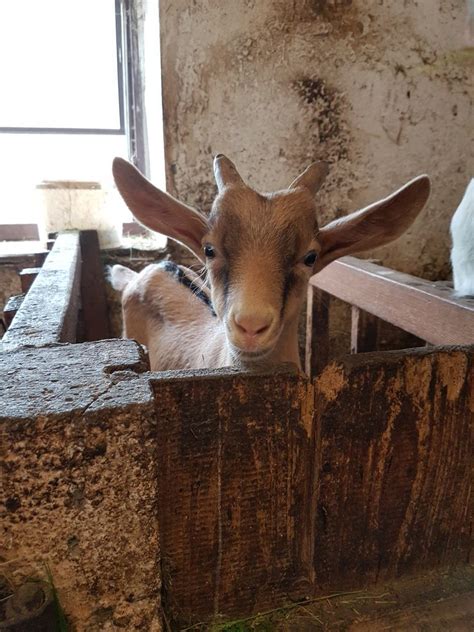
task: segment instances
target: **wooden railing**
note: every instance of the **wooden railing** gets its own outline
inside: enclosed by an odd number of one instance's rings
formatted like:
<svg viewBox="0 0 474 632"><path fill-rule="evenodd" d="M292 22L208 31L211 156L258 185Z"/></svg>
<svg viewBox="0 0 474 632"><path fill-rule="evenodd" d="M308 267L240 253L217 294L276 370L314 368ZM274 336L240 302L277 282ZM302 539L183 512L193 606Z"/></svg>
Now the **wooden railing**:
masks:
<svg viewBox="0 0 474 632"><path fill-rule="evenodd" d="M355 353L375 350L377 322L380 319L416 336L431 345L465 345L474 344L474 298L455 298L452 288L445 282L432 282L352 257L347 257L334 262L318 274L311 277L308 292L306 355L306 371L310 376L318 372L327 364L329 353L329 297L333 296L352 305L351 352Z"/></svg>

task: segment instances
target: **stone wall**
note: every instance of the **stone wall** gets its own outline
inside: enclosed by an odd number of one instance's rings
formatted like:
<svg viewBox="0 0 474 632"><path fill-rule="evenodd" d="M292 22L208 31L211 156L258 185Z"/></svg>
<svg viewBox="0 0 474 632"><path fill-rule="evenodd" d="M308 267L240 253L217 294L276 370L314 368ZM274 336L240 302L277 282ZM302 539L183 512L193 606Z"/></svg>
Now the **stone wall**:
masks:
<svg viewBox="0 0 474 632"><path fill-rule="evenodd" d="M148 381L140 378L148 367L144 354L133 341L109 341L82 344L30 347L0 355L5 379L0 388L0 556L2 574L12 586L24 577L41 576L48 566L72 631L145 630L160 631L160 562L156 515L157 492L154 402Z"/></svg>

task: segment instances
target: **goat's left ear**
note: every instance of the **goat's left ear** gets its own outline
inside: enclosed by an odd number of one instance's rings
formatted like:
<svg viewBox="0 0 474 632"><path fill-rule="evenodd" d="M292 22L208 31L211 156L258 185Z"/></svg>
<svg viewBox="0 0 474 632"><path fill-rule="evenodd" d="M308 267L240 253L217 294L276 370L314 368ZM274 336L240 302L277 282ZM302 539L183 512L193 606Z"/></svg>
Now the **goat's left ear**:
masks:
<svg viewBox="0 0 474 632"><path fill-rule="evenodd" d="M321 229L317 237L321 248L315 268L315 273L332 261L342 256L353 254L378 247L386 244L400 237L414 221L427 202L430 192L430 178L426 175L420 175L389 196L363 209L357 211L345 217L335 220Z"/></svg>

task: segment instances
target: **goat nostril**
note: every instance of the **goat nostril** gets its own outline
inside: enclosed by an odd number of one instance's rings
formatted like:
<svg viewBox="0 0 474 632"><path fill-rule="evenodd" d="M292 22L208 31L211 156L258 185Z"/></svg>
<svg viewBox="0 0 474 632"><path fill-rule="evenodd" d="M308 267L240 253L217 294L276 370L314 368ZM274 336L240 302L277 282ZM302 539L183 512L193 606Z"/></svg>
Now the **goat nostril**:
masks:
<svg viewBox="0 0 474 632"><path fill-rule="evenodd" d="M238 314L233 318L236 328L242 333L251 336L257 336L263 334L270 329L272 320L270 318L266 318L251 316L243 316Z"/></svg>

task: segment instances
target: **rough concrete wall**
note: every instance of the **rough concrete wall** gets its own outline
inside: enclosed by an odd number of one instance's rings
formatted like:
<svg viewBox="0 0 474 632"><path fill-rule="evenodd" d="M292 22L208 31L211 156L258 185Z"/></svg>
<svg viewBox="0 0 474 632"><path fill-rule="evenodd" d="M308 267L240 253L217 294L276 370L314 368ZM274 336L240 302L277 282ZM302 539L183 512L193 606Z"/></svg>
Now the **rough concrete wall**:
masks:
<svg viewBox="0 0 474 632"><path fill-rule="evenodd" d="M466 12L464 0L417 1L413 0L238 0L231 2L161 0L160 5L166 150L169 188L183 200L204 209L209 207L214 191L211 169L211 155L222 151L234 160L244 177L259 190L270 190L286 186L314 158L331 162L330 175L321 195L321 223L385 195L418 173L427 172L433 177L434 190L427 209L409 232L395 244L375 253L388 266L429 278L445 278L449 273L449 222L469 177L469 132L471 100L467 78L473 64L472 50L463 49L465 42Z"/></svg>
<svg viewBox="0 0 474 632"><path fill-rule="evenodd" d="M138 346L132 341L102 341L85 344L52 346L0 354L5 379L0 386L0 557L2 573L13 580L36 575L48 563L72 631L140 630L160 631L160 595L159 548L156 524L156 424L152 394L147 381L140 378L148 366Z"/></svg>

